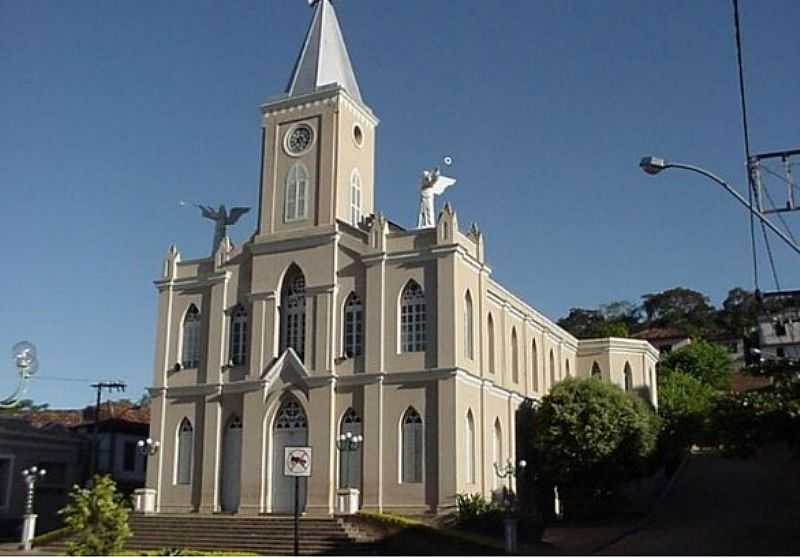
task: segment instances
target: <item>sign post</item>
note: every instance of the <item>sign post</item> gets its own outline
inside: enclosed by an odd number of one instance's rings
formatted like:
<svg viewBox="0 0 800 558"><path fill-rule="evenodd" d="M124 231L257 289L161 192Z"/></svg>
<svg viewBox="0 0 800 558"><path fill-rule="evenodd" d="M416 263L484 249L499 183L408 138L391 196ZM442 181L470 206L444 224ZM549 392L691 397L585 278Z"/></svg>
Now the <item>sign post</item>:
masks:
<svg viewBox="0 0 800 558"><path fill-rule="evenodd" d="M294 446L286 446L285 450L284 475L296 478L294 490L295 494L294 519L294 556L299 555L299 511L300 503L299 499L300 477L311 477L312 448L305 446L300 447Z"/></svg>

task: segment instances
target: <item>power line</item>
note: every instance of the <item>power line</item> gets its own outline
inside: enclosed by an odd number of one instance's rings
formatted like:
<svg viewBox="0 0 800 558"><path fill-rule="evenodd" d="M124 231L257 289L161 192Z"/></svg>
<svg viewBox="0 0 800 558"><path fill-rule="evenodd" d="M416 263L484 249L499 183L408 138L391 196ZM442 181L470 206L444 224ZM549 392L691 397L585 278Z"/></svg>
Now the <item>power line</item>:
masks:
<svg viewBox="0 0 800 558"><path fill-rule="evenodd" d="M748 191L748 202L752 208L753 203L753 194L755 187L753 183L750 154L749 133L746 108L741 43L739 15L738 0L732 0L734 11L735 34L736 42L740 97L747 167ZM749 216L752 257L753 261L754 283L755 290L759 292L758 277L758 263L756 245L754 215L750 211Z"/></svg>

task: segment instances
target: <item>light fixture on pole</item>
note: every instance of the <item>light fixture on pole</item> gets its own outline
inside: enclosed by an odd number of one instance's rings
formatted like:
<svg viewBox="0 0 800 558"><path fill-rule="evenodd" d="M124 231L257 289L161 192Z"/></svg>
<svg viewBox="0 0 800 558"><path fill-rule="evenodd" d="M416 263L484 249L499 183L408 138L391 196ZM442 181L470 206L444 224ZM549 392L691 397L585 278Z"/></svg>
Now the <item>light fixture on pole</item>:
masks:
<svg viewBox="0 0 800 558"><path fill-rule="evenodd" d="M646 173L650 175L656 175L669 168L676 168L691 171L709 178L721 186L740 203L747 208L749 212L763 223L767 227L771 230L793 250L800 255L800 245L793 239L782 231L776 226L757 208L752 206L745 198L718 176L705 169L694 165L682 163L670 162L662 158L650 156L641 158L639 166Z"/></svg>
<svg viewBox="0 0 800 558"><path fill-rule="evenodd" d="M520 460L516 465L509 459L505 465L495 462L494 465L495 474L501 479L503 479L503 499L505 504L507 517L504 520L505 549L507 554L517 554L517 520L511 516L512 510L511 487L506 485L506 481L521 475L527 466L526 460Z"/></svg>
<svg viewBox="0 0 800 558"><path fill-rule="evenodd" d="M24 469L21 473L27 488L25 506L24 520L22 534L21 546L27 551L31 550L32 540L35 536L36 520L37 516L34 512L34 499L36 482L46 475L46 470L33 465L30 469Z"/></svg>
<svg viewBox="0 0 800 558"><path fill-rule="evenodd" d="M150 437L146 439L141 439L137 441L137 448L140 454L146 456L154 456L157 452L160 446L160 443L151 439Z"/></svg>
<svg viewBox="0 0 800 558"><path fill-rule="evenodd" d="M342 488L350 488L349 467L350 463L350 454L358 450L363 444L363 435L355 435L351 432L348 432L337 437L336 442L337 448L342 454L344 465L344 479Z"/></svg>
<svg viewBox="0 0 800 558"><path fill-rule="evenodd" d="M20 398L24 393L29 379L33 375L38 371L39 365L36 348L33 343L26 341L21 341L12 346L12 358L18 374L18 383L14 392L9 396L0 400L0 408L9 408L13 407L19 402Z"/></svg>

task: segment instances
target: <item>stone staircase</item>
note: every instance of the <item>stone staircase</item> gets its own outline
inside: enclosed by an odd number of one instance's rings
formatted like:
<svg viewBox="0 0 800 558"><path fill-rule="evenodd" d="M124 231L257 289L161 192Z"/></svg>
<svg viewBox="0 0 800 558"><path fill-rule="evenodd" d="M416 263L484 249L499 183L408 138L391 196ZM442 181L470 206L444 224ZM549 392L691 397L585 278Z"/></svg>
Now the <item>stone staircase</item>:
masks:
<svg viewBox="0 0 800 558"><path fill-rule="evenodd" d="M250 552L262 555L294 555L294 519L290 516L258 516L183 514L156 514L152 515L130 514L129 523L133 535L126 545L127 550L156 550L164 548L190 549L208 551L231 551ZM302 555L336 554L357 555L373 554L372 540L364 531L335 518L301 518L299 524L299 550ZM65 543L47 546L49 550L65 550Z"/></svg>

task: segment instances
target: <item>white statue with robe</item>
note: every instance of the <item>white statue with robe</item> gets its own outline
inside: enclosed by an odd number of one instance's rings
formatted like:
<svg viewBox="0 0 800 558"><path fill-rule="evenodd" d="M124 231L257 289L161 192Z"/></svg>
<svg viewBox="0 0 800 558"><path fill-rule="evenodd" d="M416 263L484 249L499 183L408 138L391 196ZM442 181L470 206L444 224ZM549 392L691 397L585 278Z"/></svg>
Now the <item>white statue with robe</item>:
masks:
<svg viewBox="0 0 800 558"><path fill-rule="evenodd" d="M430 228L435 227L435 196L443 194L447 188L455 184L456 179L440 175L439 168L435 168L431 171L424 171L422 177L420 189L420 203L418 221L418 228Z"/></svg>

